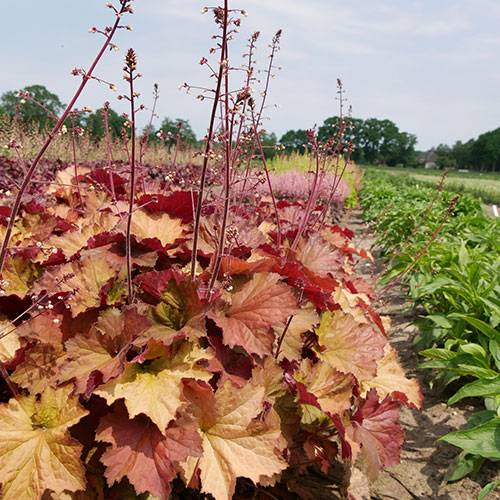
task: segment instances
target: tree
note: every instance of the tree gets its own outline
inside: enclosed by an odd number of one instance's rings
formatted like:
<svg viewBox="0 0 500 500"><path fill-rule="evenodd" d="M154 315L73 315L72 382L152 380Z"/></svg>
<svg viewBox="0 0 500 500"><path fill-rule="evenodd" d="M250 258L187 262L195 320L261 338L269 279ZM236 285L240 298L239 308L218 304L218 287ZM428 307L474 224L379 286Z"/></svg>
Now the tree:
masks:
<svg viewBox="0 0 500 500"><path fill-rule="evenodd" d="M362 135L363 120L356 118L343 118L342 143L345 145L350 142L354 148L351 154L351 159L356 162L362 161L363 157L363 151L361 147L362 142L361 133ZM335 116L325 119L322 126L319 127L317 137L320 142L327 142L330 138L334 137L334 146L340 139L340 117Z"/></svg>
<svg viewBox="0 0 500 500"><path fill-rule="evenodd" d="M389 165L395 165L400 164L413 165L416 161L415 147L417 140L415 135L399 131L398 127L390 120L380 120L373 118L365 120L357 118L345 118L343 124L342 143L351 142L353 147L351 158L355 162L372 164L383 163ZM338 140L340 135L340 119L337 115L326 119L318 131L318 139L323 142L327 141L330 136Z"/></svg>
<svg viewBox="0 0 500 500"><path fill-rule="evenodd" d="M272 132L270 133L266 131L260 131L259 133L260 137L260 141L263 148L264 156L267 159L265 160L273 158L276 155L276 151L275 147L277 143L277 139L276 134Z"/></svg>
<svg viewBox="0 0 500 500"><path fill-rule="evenodd" d="M456 164L457 164L456 160L453 155L453 151L451 147L447 145L443 144L439 144L434 150L437 156L436 164L441 168L445 169L456 168Z"/></svg>
<svg viewBox="0 0 500 500"><path fill-rule="evenodd" d="M484 171L489 171L496 172L500 171L500 128L499 128L480 135L471 147L471 159L475 168Z"/></svg>
<svg viewBox="0 0 500 500"><path fill-rule="evenodd" d="M197 144L197 138L188 121L180 118L176 118L175 121L171 119L167 117L162 121L159 131L162 131L166 140L169 134L170 134L172 138L176 138L178 133L180 133L180 140L185 143L193 145Z"/></svg>
<svg viewBox="0 0 500 500"><path fill-rule="evenodd" d="M103 113L105 108L103 107L87 116L84 121L84 126L94 140L99 141L105 137L105 130ZM114 140L121 137L121 127L123 126L125 119L111 108L108 108L108 128L111 140Z"/></svg>
<svg viewBox="0 0 500 500"><path fill-rule="evenodd" d="M53 114L57 116L65 109L65 105L62 103L57 95L51 92L44 85L31 85L25 87L20 91L6 91L0 98L0 112L5 114L12 118L16 115L17 109L19 117L27 124L38 124L39 131L55 124L55 120L42 108L31 100L31 98L38 102ZM22 97L26 92L29 93L30 98Z"/></svg>
<svg viewBox="0 0 500 500"><path fill-rule="evenodd" d="M369 164L376 164L381 162L379 156L381 143L383 139L383 132L380 126L380 121L374 118L369 118L363 122L363 128L361 136L361 143L360 145L363 150L363 157L365 162Z"/></svg>
<svg viewBox="0 0 500 500"><path fill-rule="evenodd" d="M472 152L471 154L472 147L475 141L471 139L465 143L458 141L455 143L452 149L452 155L455 160L457 168L462 169L466 169L472 165Z"/></svg>
<svg viewBox="0 0 500 500"><path fill-rule="evenodd" d="M303 154L309 142L305 130L300 129L298 130L289 130L281 137L280 142L285 148L286 153L290 153L294 151Z"/></svg>

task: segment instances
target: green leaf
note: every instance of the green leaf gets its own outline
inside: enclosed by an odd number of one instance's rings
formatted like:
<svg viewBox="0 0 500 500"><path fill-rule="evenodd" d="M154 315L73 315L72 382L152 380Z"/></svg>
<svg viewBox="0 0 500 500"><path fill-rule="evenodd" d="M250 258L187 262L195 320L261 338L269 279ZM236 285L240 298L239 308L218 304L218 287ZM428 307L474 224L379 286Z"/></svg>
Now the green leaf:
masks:
<svg viewBox="0 0 500 500"><path fill-rule="evenodd" d="M472 472L477 471L484 461L485 459L476 455L470 455L465 451L463 451L454 458L450 464L446 473L440 486L443 487L449 482L457 481Z"/></svg>
<svg viewBox="0 0 500 500"><path fill-rule="evenodd" d="M500 459L500 418L497 417L486 423L469 430L455 431L447 434L437 441L444 441L456 446L469 453L488 458L496 458Z"/></svg>
<svg viewBox="0 0 500 500"><path fill-rule="evenodd" d="M480 345L473 343L467 343L462 345L458 348L458 352L462 352L470 355L476 359L485 363L487 355L484 349Z"/></svg>
<svg viewBox="0 0 500 500"><path fill-rule="evenodd" d="M419 352L419 355L430 358L438 360L446 360L444 361L450 360L456 357L457 353L453 351L447 349L437 348L431 348L423 351Z"/></svg>
<svg viewBox="0 0 500 500"><path fill-rule="evenodd" d="M483 410L475 413L470 417L467 423L467 429L471 429L478 426L483 424L497 417L497 410L492 410L486 409L488 410Z"/></svg>
<svg viewBox="0 0 500 500"><path fill-rule="evenodd" d="M418 366L422 368L427 368L445 370L463 375L471 375L481 379L486 378L491 378L496 376L498 372L476 365L466 363L463 355L459 355L454 359L450 361L433 360L425 361Z"/></svg>
<svg viewBox="0 0 500 500"><path fill-rule="evenodd" d="M492 491L498 486L500 486L500 481L493 481L495 482L488 483L481 491L479 495L478 500L482 500Z"/></svg>
<svg viewBox="0 0 500 500"><path fill-rule="evenodd" d="M500 342L500 332L491 326L487 323L477 318L467 315L459 313L453 313L448 316L452 317L462 319L466 321L475 328L484 334L491 339L495 339Z"/></svg>
<svg viewBox="0 0 500 500"><path fill-rule="evenodd" d="M496 368L500 370L500 347L498 343L494 340L493 339L489 341L489 351L493 359Z"/></svg>
<svg viewBox="0 0 500 500"><path fill-rule="evenodd" d="M461 244L460 249L458 253L458 260L461 270L465 269L470 261L469 254L465 245L465 241L461 241Z"/></svg>
<svg viewBox="0 0 500 500"><path fill-rule="evenodd" d="M426 294L433 294L441 288L445 286L453 283L453 281L448 278L438 276L434 280L427 284L422 286L418 289L418 293L415 292L416 298L420 297Z"/></svg>
<svg viewBox="0 0 500 500"><path fill-rule="evenodd" d="M428 319L432 321L439 326L446 329L449 329L453 327L453 325L445 316L441 315L428 315L427 318Z"/></svg>
<svg viewBox="0 0 500 500"><path fill-rule="evenodd" d="M448 400L447 404L451 405L466 397L476 397L495 396L500 394L500 374L496 377L477 380L462 387Z"/></svg>

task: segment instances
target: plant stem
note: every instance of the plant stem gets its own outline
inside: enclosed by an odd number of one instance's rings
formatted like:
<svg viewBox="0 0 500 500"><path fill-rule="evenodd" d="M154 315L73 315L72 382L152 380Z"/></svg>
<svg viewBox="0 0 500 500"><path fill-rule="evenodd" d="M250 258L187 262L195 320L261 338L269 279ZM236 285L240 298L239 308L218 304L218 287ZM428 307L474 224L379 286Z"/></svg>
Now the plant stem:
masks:
<svg viewBox="0 0 500 500"><path fill-rule="evenodd" d="M129 96L131 113L130 119L131 137L130 162L130 187L129 206L127 219L126 236L126 256L127 278L128 300L128 304L132 303L134 298L133 294L132 281L131 245L131 227L134 204L136 175L135 156L135 113L134 102L135 98L133 85L134 79L133 73L135 69L135 55L132 49L129 49L127 56L127 66L123 69L127 69L129 85L130 97Z"/></svg>
<svg viewBox="0 0 500 500"><path fill-rule="evenodd" d="M5 235L0 252L0 274L4 266L8 247L17 215L21 205L22 198L32 178L40 160L49 146L77 101L87 83L90 79L93 72L108 46L118 27L121 17L117 15L115 22L106 38L106 40L87 72L83 75L81 83L66 109L54 127L49 134L48 137L36 156L32 164L26 173L14 203ZM128 2L123 2L119 14L123 14L128 6Z"/></svg>
<svg viewBox="0 0 500 500"><path fill-rule="evenodd" d="M225 66L225 55L224 50L225 44L222 42L221 53L221 57L219 65L219 71L217 77L217 82L212 110L209 125L200 180L194 225L193 241L191 265L191 279L194 280L196 272L197 252L200 228L202 204L208 166L208 161L213 135L215 119L219 100L222 82ZM222 37L223 41L227 39L227 27L228 5L228 0L224 0L224 17L222 23L223 32Z"/></svg>

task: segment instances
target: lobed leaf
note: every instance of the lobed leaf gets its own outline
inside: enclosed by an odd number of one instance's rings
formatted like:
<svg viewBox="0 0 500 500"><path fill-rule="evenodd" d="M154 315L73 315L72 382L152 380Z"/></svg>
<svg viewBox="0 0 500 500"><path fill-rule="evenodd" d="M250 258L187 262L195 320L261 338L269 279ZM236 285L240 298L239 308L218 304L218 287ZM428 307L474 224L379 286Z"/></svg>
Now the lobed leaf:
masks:
<svg viewBox="0 0 500 500"><path fill-rule="evenodd" d="M284 325L288 317L300 311L291 288L283 283L279 282L279 275L272 273L261 273L256 275L237 292L230 296L230 305L226 306L219 303L214 312L209 313L209 317L213 319L222 330L224 342L231 347L241 346L249 353L265 356L270 354L275 336L272 330L270 331L271 326Z"/></svg>
<svg viewBox="0 0 500 500"><path fill-rule="evenodd" d="M282 471L288 466L286 462L278 453L285 447L285 442L281 434L279 418L272 408L261 420L255 418L263 412L264 388L253 381L238 389L228 381L214 393L209 386L192 383L186 386L185 395L197 409L203 445L203 456L197 461L196 467L200 469L200 477L202 484L202 491L212 494L216 500L231 500L234 492L237 477L246 477L258 484L262 476L269 477Z"/></svg>
<svg viewBox="0 0 500 500"><path fill-rule="evenodd" d="M317 330L319 344L325 349L318 356L337 370L343 373L351 373L361 382L374 378L377 372L377 361L383 357L386 341L384 337L370 326L356 322L352 315L337 311L333 313L326 311L322 315L320 325Z"/></svg>
<svg viewBox="0 0 500 500"><path fill-rule="evenodd" d="M0 405L0 482L2 486L2 500L17 500L21 498L28 500L40 500L45 490L51 490L60 495L65 491L74 492L85 489L85 470L79 458L83 447L70 436L68 429L89 413L80 406L76 397L70 396L72 389L71 385L55 389L47 388L37 402L34 396L21 397L6 404Z"/></svg>

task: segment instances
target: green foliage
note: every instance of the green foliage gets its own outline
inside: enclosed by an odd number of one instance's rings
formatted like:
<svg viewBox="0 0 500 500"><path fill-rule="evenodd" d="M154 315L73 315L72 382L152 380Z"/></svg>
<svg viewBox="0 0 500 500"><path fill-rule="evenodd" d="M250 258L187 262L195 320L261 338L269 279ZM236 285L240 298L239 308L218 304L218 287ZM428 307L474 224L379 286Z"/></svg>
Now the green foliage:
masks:
<svg viewBox="0 0 500 500"><path fill-rule="evenodd" d="M345 144L352 143L353 147L351 158L355 163L385 164L394 166L399 164L412 165L416 163L415 145L417 141L416 136L402 131L390 120L380 120L373 118L365 120L357 118L345 119L342 131L342 139ZM288 130L280 139L280 143L285 146L285 150L288 154L293 151L303 154L307 148L308 142L305 130ZM332 137L338 140L340 136L340 117L334 116L326 119L318 130L318 141L326 142Z"/></svg>
<svg viewBox="0 0 500 500"><path fill-rule="evenodd" d="M164 138L166 141L170 137L176 139L178 134L179 134L181 142L193 145L197 143L197 138L188 121L183 119L177 118L173 120L167 117L162 121L159 131L163 131Z"/></svg>
<svg viewBox="0 0 500 500"><path fill-rule="evenodd" d="M84 126L94 140L98 141L104 138L106 133L105 128L105 124L103 114L105 111L104 107L99 109L85 118ZM120 130L125 120L122 116L109 107L107 111L108 115L108 128L110 137L112 140L120 138L121 134Z"/></svg>
<svg viewBox="0 0 500 500"><path fill-rule="evenodd" d="M260 141L263 148L264 156L266 160L271 159L275 157L277 152L275 147L277 144L277 137L274 132L260 131Z"/></svg>
<svg viewBox="0 0 500 500"><path fill-rule="evenodd" d="M486 410L475 413L469 422L468 429L454 431L440 438L464 450L461 458L452 464L446 480L455 480L470 472L476 471L484 459L500 458L499 420L500 402L500 286L498 279L500 272L500 220L483 216L479 201L467 195L461 197L438 232L452 195L442 191L432 203L436 191L420 185L408 177L383 176L368 172L360 197L366 219L373 221L379 234L378 242L391 260L383 280L388 281L413 266L413 271L405 275L403 281L416 308L423 311L419 325L422 334L416 339L416 346L427 348L419 354L428 358L420 367L439 371L435 379L443 386L460 379L463 386L449 399L448 404L453 404L466 397L483 397Z"/></svg>
<svg viewBox="0 0 500 500"><path fill-rule="evenodd" d="M447 168L470 169L486 172L500 172L500 128L483 133L476 139L471 139L465 143L458 141L452 147L442 144L433 149L438 156L437 163L441 168Z"/></svg>
<svg viewBox="0 0 500 500"><path fill-rule="evenodd" d="M450 170L443 185L443 189L463 194L464 193L470 194L480 199L485 203L492 203L500 204L500 178L499 174L495 173L468 171L458 171ZM443 173L442 170L419 168L399 168L363 165L363 170L367 171L392 173L393 175L410 176L420 184L425 183L430 187L437 186Z"/></svg>
<svg viewBox="0 0 500 500"><path fill-rule="evenodd" d="M383 120L372 118L365 120L353 118L348 120L343 132L343 136L346 142L352 142L354 149L350 158L357 163L382 164L393 166L400 164L407 165L413 165L416 161L415 147L417 140L416 136L400 130L393 122L387 119ZM340 117L330 117L325 120L323 124L318 130L318 137L320 141L325 141L330 137L338 137L340 133Z"/></svg>
<svg viewBox="0 0 500 500"><path fill-rule="evenodd" d="M300 129L298 130L289 130L281 137L280 142L285 148L285 151L288 153L296 152L302 155L305 153L309 141L307 138L305 130Z"/></svg>
<svg viewBox="0 0 500 500"><path fill-rule="evenodd" d="M44 85L30 85L25 87L20 91L6 91L0 98L0 112L12 118L18 114L24 123L37 123L40 130L55 124L55 120L41 107L29 99L22 96L20 98L20 92L24 93L28 92L30 97L38 102L56 116L64 110L65 105L62 103L57 95L51 92Z"/></svg>

